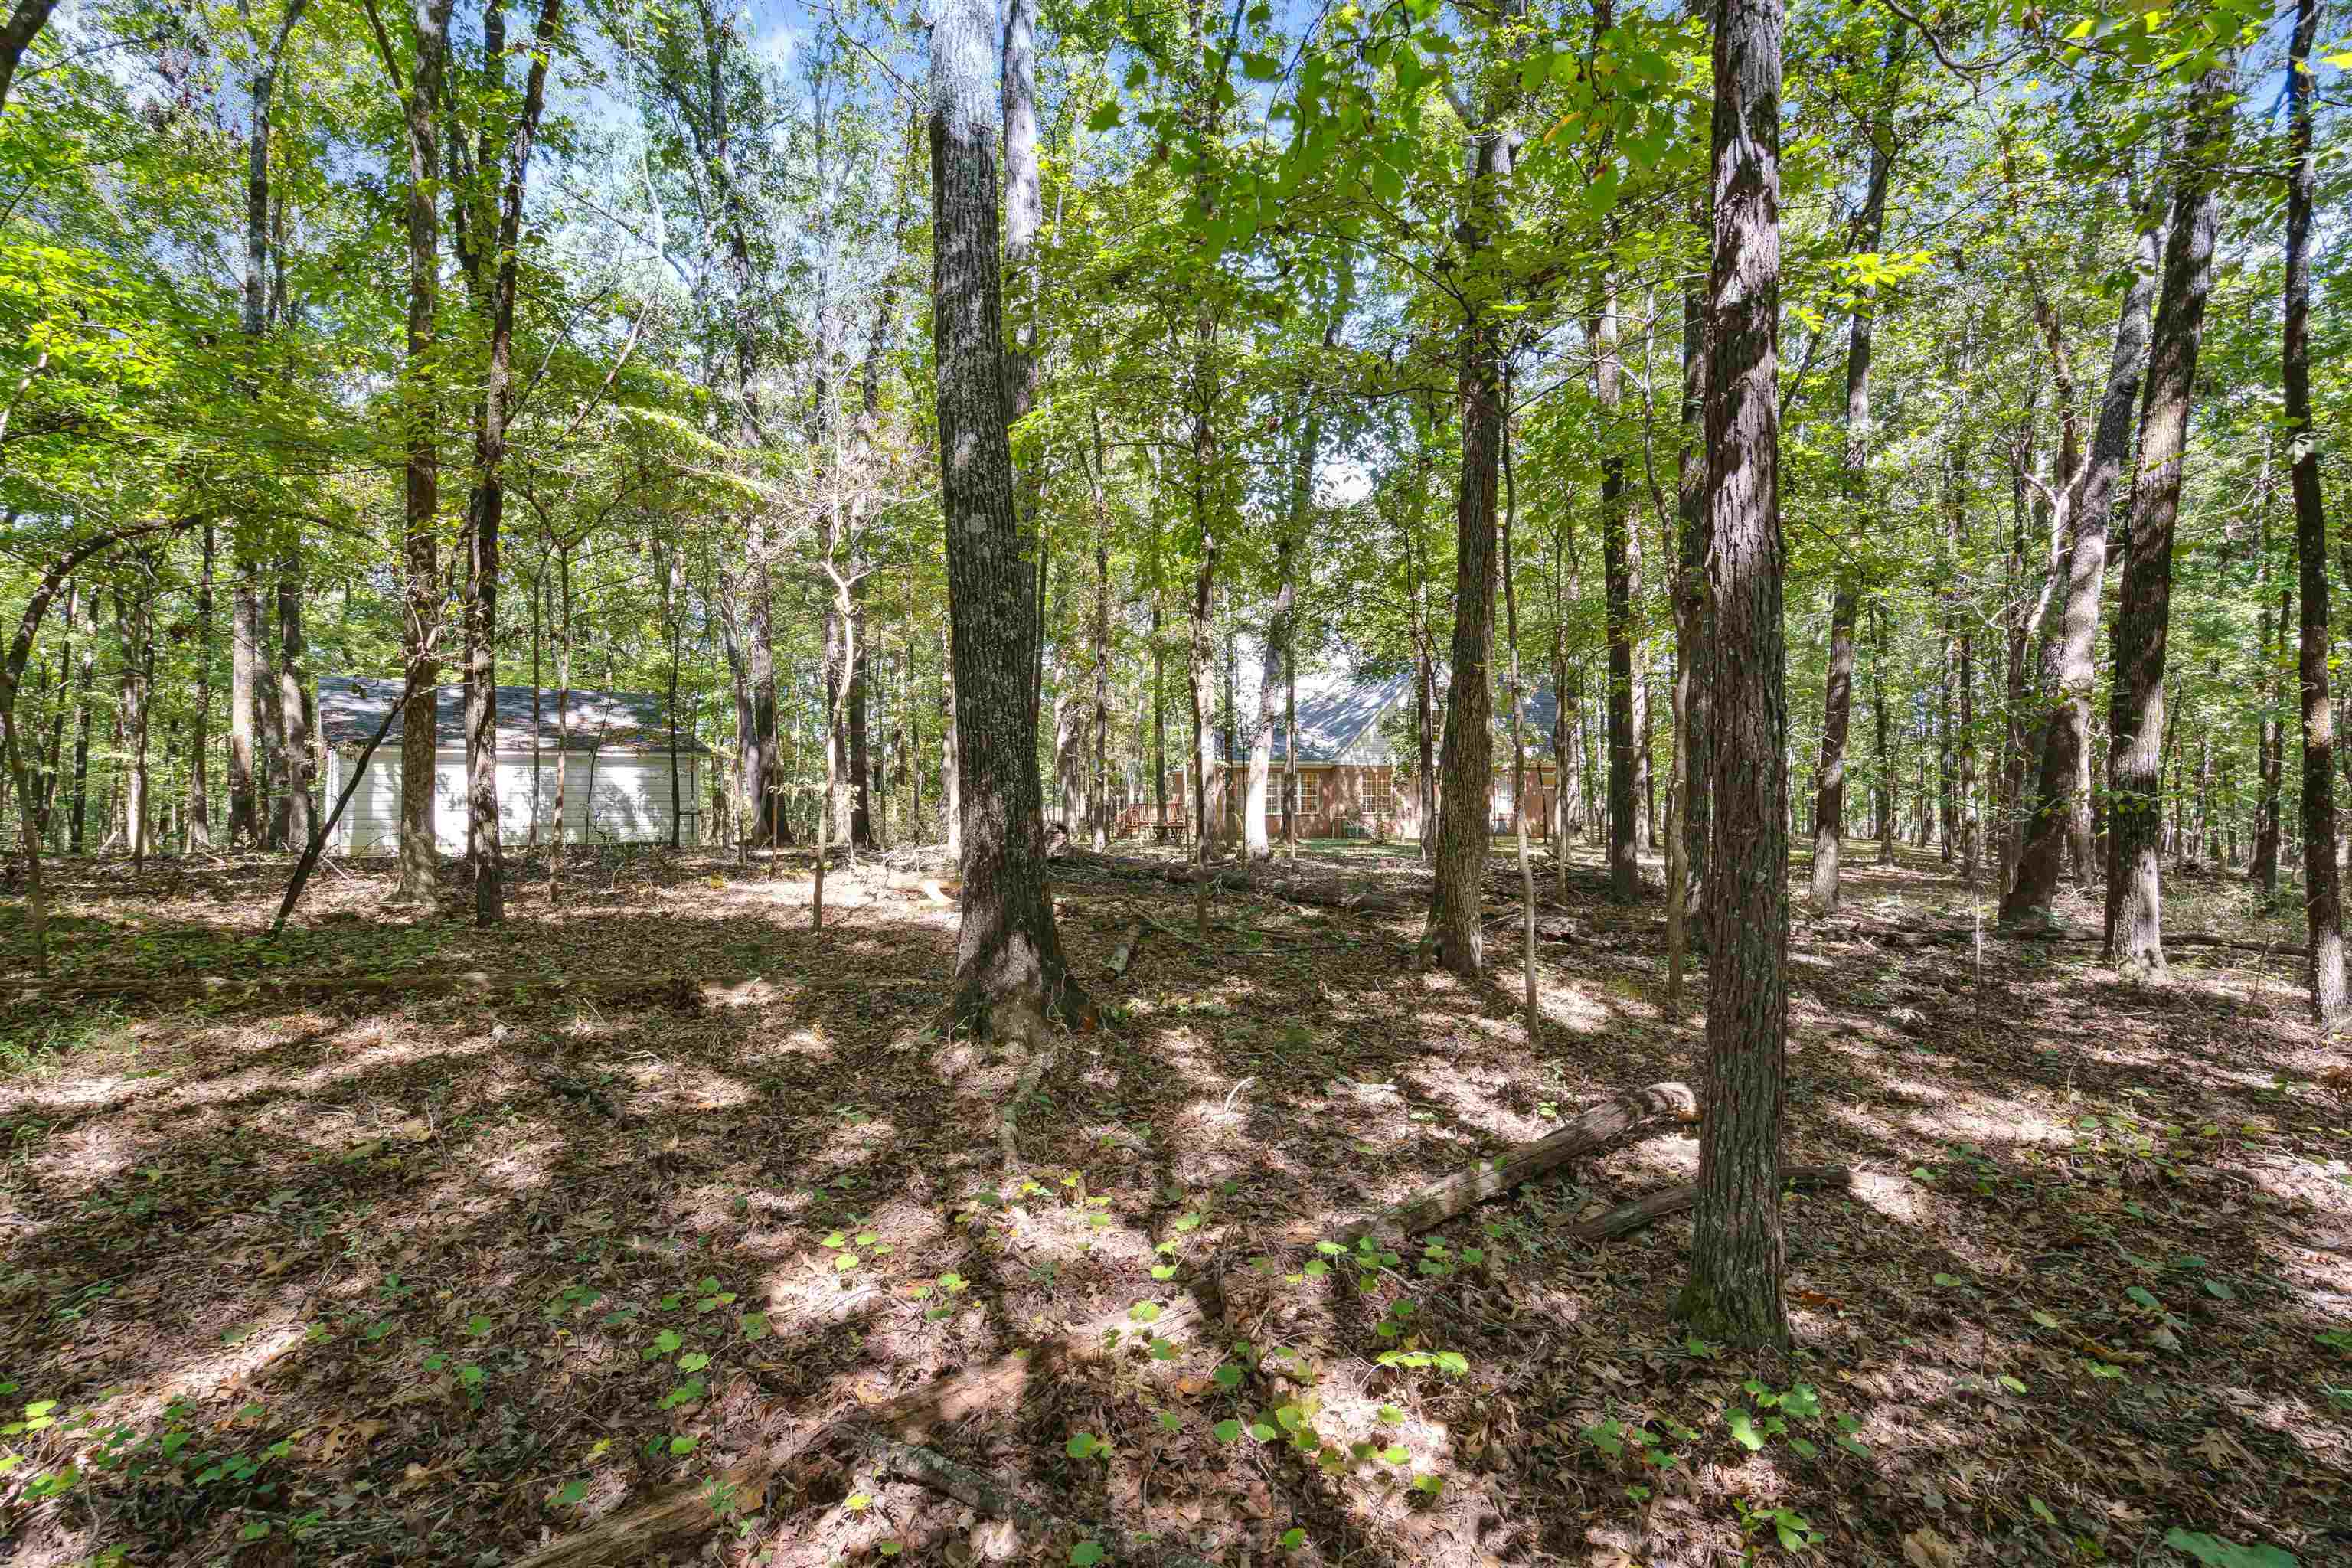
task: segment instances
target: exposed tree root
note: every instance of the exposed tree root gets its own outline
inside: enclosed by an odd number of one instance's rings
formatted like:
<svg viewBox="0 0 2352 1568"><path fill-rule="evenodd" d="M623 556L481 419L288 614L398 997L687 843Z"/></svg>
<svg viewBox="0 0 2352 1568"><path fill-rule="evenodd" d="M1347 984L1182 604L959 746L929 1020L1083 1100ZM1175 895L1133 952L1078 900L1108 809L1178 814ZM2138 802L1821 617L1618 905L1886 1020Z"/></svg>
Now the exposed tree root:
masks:
<svg viewBox="0 0 2352 1568"><path fill-rule="evenodd" d="M1091 1540L1107 1547L1111 1557L1120 1563L1157 1564L1163 1568L1216 1568L1206 1559L1176 1548L1172 1543L1131 1535L1122 1531L1069 1521L1030 1506L1013 1496L1009 1487L992 1476L950 1460L933 1450L887 1439L874 1439L867 1449L877 1471L936 1489L992 1518L1011 1521L1025 1532L1046 1538L1024 1543L1034 1561L1066 1561L1070 1545Z"/></svg>
<svg viewBox="0 0 2352 1568"><path fill-rule="evenodd" d="M1696 1101L1689 1087L1678 1082L1665 1082L1624 1091L1584 1112L1548 1137L1427 1186L1414 1194L1343 1229L1339 1238L1349 1241L1367 1236L1379 1239L1396 1239L1434 1227L1480 1204L1554 1170L1574 1158L1601 1151L1660 1124L1694 1124L1697 1120Z"/></svg>
<svg viewBox="0 0 2352 1568"><path fill-rule="evenodd" d="M1577 1240L1596 1241L1622 1236L1669 1215L1687 1211L1696 1205L1696 1184L1685 1184L1656 1192L1618 1206L1593 1219L1568 1228L1565 1234ZM1783 1170L1783 1185L1801 1191L1851 1189L1852 1170L1840 1166L1797 1166Z"/></svg>

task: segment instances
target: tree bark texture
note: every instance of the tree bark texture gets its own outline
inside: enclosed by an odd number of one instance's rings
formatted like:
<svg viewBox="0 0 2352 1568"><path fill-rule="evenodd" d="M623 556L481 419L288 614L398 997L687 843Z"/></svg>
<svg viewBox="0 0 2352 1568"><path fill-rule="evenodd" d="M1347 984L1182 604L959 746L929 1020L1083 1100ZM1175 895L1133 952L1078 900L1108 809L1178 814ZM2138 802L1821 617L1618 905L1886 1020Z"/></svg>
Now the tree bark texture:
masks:
<svg viewBox="0 0 2352 1568"><path fill-rule="evenodd" d="M1440 965L1465 979L1479 978L1483 966L1480 889L1486 864L1493 757L1491 656L1496 582L1496 530L1502 423L1502 329L1499 320L1470 302L1461 331L1458 384L1463 435L1456 513L1456 571L1449 689L1443 729L1441 802L1434 856L1435 878L1427 936ZM1470 270L1489 267L1502 221L1502 191L1514 168L1518 135L1507 128L1491 124L1475 134L1472 189L1457 236Z"/></svg>
<svg viewBox="0 0 2352 1568"><path fill-rule="evenodd" d="M1634 667L1634 605L1639 593L1633 565L1624 457L1614 446L1614 424L1622 398L1622 369L1618 348L1618 305L1613 280L1604 282L1601 308L1592 323L1595 401L1604 445L1601 463L1601 515L1605 609L1604 637L1608 664L1607 723L1609 837L1608 860L1612 897L1629 903L1639 896Z"/></svg>
<svg viewBox="0 0 2352 1568"><path fill-rule="evenodd" d="M2295 512L2301 605L2298 667L2301 688L2304 737L2302 821L2306 879L2308 978L2314 1012L2324 1029L2339 1029L2352 1009L2347 1000L2334 805L2334 745L2329 686L2330 614L2324 510L2310 393L2311 233L2315 185L2311 75L2306 65L2318 22L2319 0L2297 0L2288 69L2289 168L2286 216L2284 327L2283 353L2284 410L2292 444L2290 479Z"/></svg>
<svg viewBox="0 0 2352 1568"><path fill-rule="evenodd" d="M2111 960L2129 973L2160 973L2166 967L2161 939L2160 868L2163 743L2168 734L2166 681L2173 556L2188 428L2219 228L2219 174L2213 163L2229 145L2234 69L2217 66L2194 89L2174 184L2173 205L2142 403L2130 548L2124 571L2115 679L2119 697L2111 755L2110 828L2116 878L2107 949Z"/></svg>
<svg viewBox="0 0 2352 1568"><path fill-rule="evenodd" d="M408 274L406 339L402 395L406 440L404 523L405 605L403 631L405 700L402 738L402 798L398 851L399 879L393 901L411 905L430 902L436 890L438 867L433 819L436 743L436 647L441 594L437 542L438 442L434 363L440 258L436 191L440 184L439 119L447 48L447 27L455 0L411 0L415 44L404 103L409 163L405 205Z"/></svg>
<svg viewBox="0 0 2352 1568"><path fill-rule="evenodd" d="M1714 258L1709 280L1706 511L1712 530L1714 844L1708 875L1708 995L1700 1166L1689 1278L1681 1311L1701 1336L1750 1345L1787 1342L1780 1181L1787 1013L1787 723L1783 593L1785 557L1778 496L1777 331L1780 266L1779 173L1782 13L1780 0L1723 0L1715 23L1713 136Z"/></svg>
<svg viewBox="0 0 2352 1568"><path fill-rule="evenodd" d="M1000 1036L1035 1040L1048 1012L1081 1023L1087 1004L1066 972L1047 889L1041 794L1030 686L1036 633L1034 582L1013 510L1012 458L1007 431L992 92L992 7L984 0L940 0L931 38L929 125L934 198L934 338L959 755L963 816L963 885L951 1019Z"/></svg>

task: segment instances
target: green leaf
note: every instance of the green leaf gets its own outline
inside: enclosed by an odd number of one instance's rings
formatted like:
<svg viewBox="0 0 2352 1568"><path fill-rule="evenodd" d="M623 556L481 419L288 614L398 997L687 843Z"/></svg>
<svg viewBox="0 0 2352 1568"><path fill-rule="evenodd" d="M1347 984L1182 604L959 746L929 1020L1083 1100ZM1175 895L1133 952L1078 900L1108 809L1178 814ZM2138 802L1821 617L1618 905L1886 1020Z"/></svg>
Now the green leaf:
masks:
<svg viewBox="0 0 2352 1568"><path fill-rule="evenodd" d="M1171 1278L1178 1272L1177 1266L1171 1264L1153 1265L1150 1270L1152 1279L1163 1281Z"/></svg>
<svg viewBox="0 0 2352 1568"><path fill-rule="evenodd" d="M1252 1422L1248 1428L1250 1435L1261 1443L1272 1442L1277 1437L1278 1434L1275 1426L1262 1420Z"/></svg>
<svg viewBox="0 0 2352 1568"><path fill-rule="evenodd" d="M1391 1404L1384 1404L1379 1407L1377 1414L1378 1419L1383 1423L1391 1424L1402 1422L1406 1415L1402 1408Z"/></svg>
<svg viewBox="0 0 2352 1568"><path fill-rule="evenodd" d="M1221 1387L1231 1390L1238 1387L1244 1380L1245 1373L1244 1369L1236 1363L1229 1362L1218 1366L1213 1374L1213 1381Z"/></svg>
<svg viewBox="0 0 2352 1568"><path fill-rule="evenodd" d="M1226 1418L1216 1423L1211 1430L1220 1442L1230 1443L1238 1441L1243 1434L1243 1427L1239 1419Z"/></svg>
<svg viewBox="0 0 2352 1568"><path fill-rule="evenodd" d="M642 1352L643 1359L651 1360L677 1350L683 1343L682 1337L673 1331L664 1329L657 1335L654 1342Z"/></svg>
<svg viewBox="0 0 2352 1568"><path fill-rule="evenodd" d="M487 1316L477 1314L470 1318L466 1326L466 1331L469 1336L478 1337L486 1336L491 1332L494 1327L493 1321Z"/></svg>
<svg viewBox="0 0 2352 1568"><path fill-rule="evenodd" d="M2147 1310L2160 1310L2160 1304L2158 1299L2144 1287L2134 1285L2126 1289L2126 1294L2129 1300Z"/></svg>
<svg viewBox="0 0 2352 1568"><path fill-rule="evenodd" d="M1104 1560L1107 1551L1100 1543L1093 1542L1084 1542L1072 1545L1068 1556L1068 1563L1072 1568L1089 1568Z"/></svg>
<svg viewBox="0 0 2352 1568"><path fill-rule="evenodd" d="M1121 123L1124 117L1120 105L1116 100L1107 100L1100 104L1088 115L1086 125L1089 132L1099 134L1111 131ZM1139 64L1136 68L1142 69Z"/></svg>
<svg viewBox="0 0 2352 1568"><path fill-rule="evenodd" d="M877 1542L877 1551L885 1557L898 1555L903 1549L902 1543L895 1540L886 1540Z"/></svg>
<svg viewBox="0 0 2352 1568"><path fill-rule="evenodd" d="M669 1452L674 1456L684 1456L692 1454L698 1446L698 1439L689 1436L673 1436L668 1443Z"/></svg>
<svg viewBox="0 0 2352 1568"><path fill-rule="evenodd" d="M1410 1458L1410 1451L1402 1445L1391 1445L1381 1451L1380 1457L1386 1462L1392 1465L1400 1465L1407 1462Z"/></svg>
<svg viewBox="0 0 2352 1568"><path fill-rule="evenodd" d="M858 1256L853 1252L845 1252L836 1257L835 1265L836 1271L844 1272L855 1269L859 1264Z"/></svg>
<svg viewBox="0 0 2352 1568"><path fill-rule="evenodd" d="M588 1490L588 1482L583 1479L574 1479L560 1489L550 1500L551 1506L566 1507L577 1504L583 1500Z"/></svg>
<svg viewBox="0 0 2352 1568"><path fill-rule="evenodd" d="M1181 1419L1172 1412L1163 1410L1158 1413L1158 1420L1164 1430L1172 1434L1181 1430Z"/></svg>
<svg viewBox="0 0 2352 1568"><path fill-rule="evenodd" d="M707 1353L698 1352L680 1356L676 1363L677 1370L682 1373L691 1373L701 1370L710 1363L710 1356Z"/></svg>
<svg viewBox="0 0 2352 1568"><path fill-rule="evenodd" d="M1470 1367L1466 1357L1458 1352L1449 1351L1437 1352L1433 1363L1441 1373L1454 1376L1465 1376Z"/></svg>
<svg viewBox="0 0 2352 1568"><path fill-rule="evenodd" d="M848 1239L845 1232L836 1231L821 1240L820 1245L828 1248L839 1248L846 1245Z"/></svg>
<svg viewBox="0 0 2352 1568"><path fill-rule="evenodd" d="M1753 1414L1742 1408L1734 1408L1727 1412L1727 1418L1734 1438L1751 1452L1760 1450L1766 1440L1765 1435L1757 1428Z"/></svg>
<svg viewBox="0 0 2352 1568"><path fill-rule="evenodd" d="M1287 1551L1294 1551L1306 1544L1307 1533L1303 1528L1293 1527L1284 1532L1280 1540L1281 1546Z"/></svg>
<svg viewBox="0 0 2352 1568"><path fill-rule="evenodd" d="M1103 1447L1099 1439L1089 1434L1081 1432L1071 1436L1066 1443L1066 1452L1071 1458L1085 1459Z"/></svg>
<svg viewBox="0 0 2352 1568"><path fill-rule="evenodd" d="M2206 1292L2216 1299L2223 1300L2236 1300L2234 1290L2225 1283L2216 1279L2208 1279L2203 1281L2203 1287Z"/></svg>
<svg viewBox="0 0 2352 1568"><path fill-rule="evenodd" d="M860 1492L851 1495L845 1501L844 1506L851 1511L858 1511L868 1508L874 1500L870 1494Z"/></svg>
<svg viewBox="0 0 2352 1568"><path fill-rule="evenodd" d="M1148 1300L1138 1302L1129 1308L1128 1315L1131 1321L1140 1323L1148 1323L1157 1321L1162 1314L1162 1309L1156 1303Z"/></svg>
<svg viewBox="0 0 2352 1568"><path fill-rule="evenodd" d="M2242 1545L2200 1532L2192 1532L2177 1526L2167 1531L2165 1545L2186 1552L2209 1568L2297 1568L2297 1558L2272 1545Z"/></svg>

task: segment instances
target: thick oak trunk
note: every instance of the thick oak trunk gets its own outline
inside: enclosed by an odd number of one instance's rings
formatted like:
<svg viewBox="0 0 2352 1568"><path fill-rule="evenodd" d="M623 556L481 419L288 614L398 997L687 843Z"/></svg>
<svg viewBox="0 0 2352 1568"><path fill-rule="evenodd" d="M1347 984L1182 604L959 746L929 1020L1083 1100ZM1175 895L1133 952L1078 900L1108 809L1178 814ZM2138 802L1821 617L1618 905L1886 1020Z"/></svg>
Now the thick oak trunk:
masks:
<svg viewBox="0 0 2352 1568"><path fill-rule="evenodd" d="M2345 1023L2352 1003L2347 1001L2334 804L2334 744L2328 666L2330 629L2326 530L2309 384L2311 237L2315 177L2313 139L2313 82L2306 65L2318 21L2318 0L2298 0L2288 68L2290 163L2287 195L2284 323L2283 356L2284 410L2293 443L2290 478L2295 511L2301 601L2299 658L2304 736L2302 821L2306 880L2308 980L2315 1014L2323 1027L2334 1031Z"/></svg>
<svg viewBox="0 0 2352 1568"><path fill-rule="evenodd" d="M931 38L929 130L934 195L934 342L963 827L963 883L951 1021L1003 1036L1034 1039L1049 1012L1075 1023L1086 1019L1087 1002L1066 972L1049 898L1031 686L1037 633L1034 574L1013 510L1012 457L1007 435L992 83L992 12L986 0L941 0Z"/></svg>
<svg viewBox="0 0 2352 1568"><path fill-rule="evenodd" d="M1706 510L1712 530L1714 841L1708 875L1708 993L1700 1171L1689 1279L1681 1311L1702 1336L1750 1345L1787 1342L1780 1183L1787 1006L1787 724L1783 594L1785 558L1778 492L1777 332L1780 268L1779 167L1782 14L1780 0L1723 0L1715 22L1713 136L1714 258L1709 280Z"/></svg>

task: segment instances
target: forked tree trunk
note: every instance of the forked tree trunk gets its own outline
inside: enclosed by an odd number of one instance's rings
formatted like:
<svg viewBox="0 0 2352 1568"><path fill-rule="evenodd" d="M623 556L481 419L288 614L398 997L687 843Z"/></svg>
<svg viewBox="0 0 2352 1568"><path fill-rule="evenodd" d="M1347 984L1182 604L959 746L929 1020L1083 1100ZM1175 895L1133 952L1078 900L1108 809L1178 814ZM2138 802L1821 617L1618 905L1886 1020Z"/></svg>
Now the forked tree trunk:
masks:
<svg viewBox="0 0 2352 1568"><path fill-rule="evenodd" d="M2152 307L2157 289L2162 203L2151 200L2137 239L2135 269L2119 310L2109 370L2088 459L2074 477L2067 506L2070 534L2064 605L2043 687L2050 708L2042 729L2038 775L2015 879L2004 898L2000 918L2004 924L2047 920L2063 870L2077 788L2087 758L2091 700L2095 681L2095 648L2116 494L2130 448L2133 416L2146 363Z"/></svg>
<svg viewBox="0 0 2352 1568"><path fill-rule="evenodd" d="M1706 505L1712 531L1714 846L1709 870L1707 1058L1690 1275L1680 1310L1700 1336L1748 1345L1786 1343L1780 1178L1786 1035L1787 823L1784 564L1778 493L1777 328L1780 300L1779 121L1783 16L1780 0L1722 0L1714 34L1713 182L1714 260L1709 281Z"/></svg>
<svg viewBox="0 0 2352 1568"><path fill-rule="evenodd" d="M2119 697L2111 757L2110 831L2116 879L2106 950L2113 962L2129 973L2161 973L2166 966L2161 940L2160 855L2163 743L2168 735L2166 686L2174 535L2179 515L2187 433L2219 229L2219 174L2213 163L2229 145L2235 70L2219 65L2194 89L2176 177L2173 211L2142 405L2130 547L2124 576L2115 679Z"/></svg>
<svg viewBox="0 0 2352 1568"><path fill-rule="evenodd" d="M2319 0L2298 0L2288 68L2289 142L2283 368L2284 414L2293 443L2290 479L2295 509L2301 598L2299 663L2304 729L2303 823L2306 887L2309 984L2315 1014L2324 1029L2341 1028L2352 1006L2347 1001L2334 806L2333 733L2328 667L2330 631L2326 529L2309 385L2310 245L2315 180L2311 76L2307 65L2318 22Z"/></svg>
<svg viewBox="0 0 2352 1568"><path fill-rule="evenodd" d="M1013 509L1012 457L1007 433L992 81L992 7L984 0L940 0L931 38L929 126L934 197L934 337L957 728L964 813L962 914L950 1023L1034 1042L1049 1013L1075 1024L1087 1021L1087 1001L1066 971L1048 892L1032 693L1036 625L1034 580Z"/></svg>

